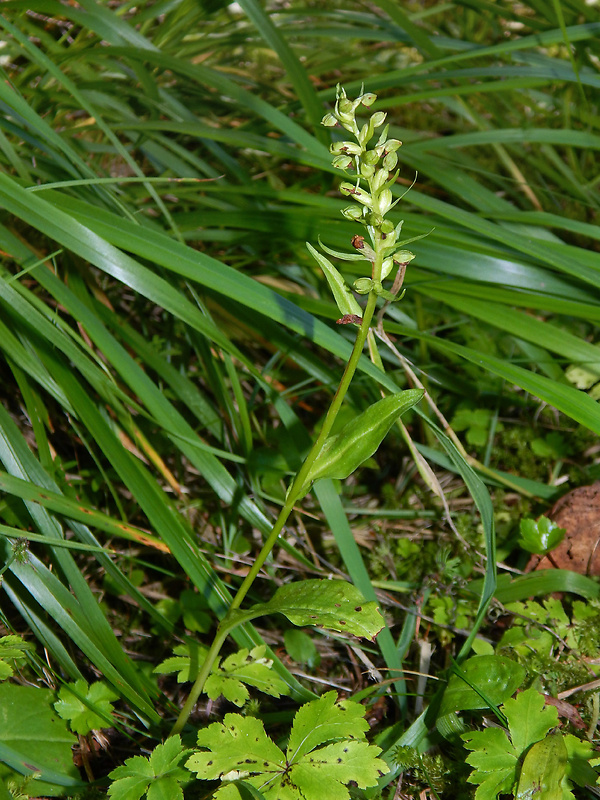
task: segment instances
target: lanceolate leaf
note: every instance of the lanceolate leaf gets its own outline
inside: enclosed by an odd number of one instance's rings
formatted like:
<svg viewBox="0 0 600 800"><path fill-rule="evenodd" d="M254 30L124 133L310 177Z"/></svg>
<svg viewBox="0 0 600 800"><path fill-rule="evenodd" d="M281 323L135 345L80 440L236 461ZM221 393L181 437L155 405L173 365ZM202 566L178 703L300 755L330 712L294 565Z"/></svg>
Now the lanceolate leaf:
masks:
<svg viewBox="0 0 600 800"><path fill-rule="evenodd" d="M375 453L384 438L399 416L418 402L423 396L423 391L419 389L412 389L385 397L368 408L357 417L346 424L339 433L327 438L307 477L307 481L300 494L305 493L314 481L327 478L345 479Z"/></svg>
<svg viewBox="0 0 600 800"><path fill-rule="evenodd" d="M285 585L279 588L269 602L255 605L246 611L235 612L230 618L235 625L256 617L276 613L283 613L296 626L314 625L363 637L373 639L382 628L384 623L375 601L366 602L360 592L351 584L344 581L306 580Z"/></svg>

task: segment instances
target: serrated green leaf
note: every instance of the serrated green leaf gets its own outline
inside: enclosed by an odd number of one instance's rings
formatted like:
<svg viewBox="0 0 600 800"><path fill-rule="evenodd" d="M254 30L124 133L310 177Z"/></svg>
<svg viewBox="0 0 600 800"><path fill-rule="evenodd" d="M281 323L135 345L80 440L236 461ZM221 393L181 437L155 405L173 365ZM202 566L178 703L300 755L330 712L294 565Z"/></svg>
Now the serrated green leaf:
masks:
<svg viewBox="0 0 600 800"><path fill-rule="evenodd" d="M254 647L251 651L244 648L228 657L212 671L205 684L205 690L209 698L216 699L221 695L240 707L248 700L249 693L244 684L251 685L263 692L277 698L289 691L287 684L272 670L273 659L265 658L266 645Z"/></svg>
<svg viewBox="0 0 600 800"><path fill-rule="evenodd" d="M326 478L344 480L374 454L392 426L401 415L422 399L424 390L412 389L398 393L389 395L375 403L345 425L340 432L326 439L307 476L305 484L298 493L298 498L306 493L314 481Z"/></svg>
<svg viewBox="0 0 600 800"><path fill-rule="evenodd" d="M0 681L5 680L14 674L14 667L23 663L26 659L26 653L36 650L33 644L24 641L19 635L10 634L0 638Z"/></svg>
<svg viewBox="0 0 600 800"><path fill-rule="evenodd" d="M113 800L138 800L146 793L151 777L146 778L139 776L123 777L109 787L108 794Z"/></svg>
<svg viewBox="0 0 600 800"><path fill-rule="evenodd" d="M342 315L350 314L362 317L362 310L343 277L331 262L308 243L306 243L309 251L318 263L324 273L335 300L337 306Z"/></svg>
<svg viewBox="0 0 600 800"><path fill-rule="evenodd" d="M113 709L113 703L118 699L118 695L100 680L88 686L85 680L78 680L74 684L63 686L59 692L59 699L54 705L56 712L64 719L69 721L70 728L76 733L86 735L92 730L110 727Z"/></svg>
<svg viewBox="0 0 600 800"><path fill-rule="evenodd" d="M287 757L289 761L296 761L308 752L321 744L342 739L364 739L368 724L364 718L364 708L359 704L352 701L338 701L336 692L330 691L318 699L302 706L295 716L289 740L287 751Z"/></svg>
<svg viewBox="0 0 600 800"><path fill-rule="evenodd" d="M191 642L178 645L173 649L174 656L166 659L152 671L159 674L168 674L177 672L177 682L182 683L195 680L200 667L204 660L208 651L206 647Z"/></svg>
<svg viewBox="0 0 600 800"><path fill-rule="evenodd" d="M241 800L240 792L233 782L241 779L260 791L266 800L345 800L350 796L344 785L352 780L361 788L376 785L377 779L390 770L378 756L380 749L364 742L364 729L369 727L363 717L364 711L361 705L350 701L336 702L335 692L329 692L324 697L303 706L296 714L286 756L267 736L260 720L233 714L226 715L223 723L214 723L198 733L198 746L207 748L208 752L196 752L185 765L201 779L209 780L220 779L226 782L214 795L219 800Z"/></svg>
<svg viewBox="0 0 600 800"><path fill-rule="evenodd" d="M528 689L503 704L502 710L508 721L511 739L503 729L495 728L488 728L483 731L464 733L461 737L467 749L472 750L466 760L476 770L467 778L468 782L479 784L475 797L479 800L495 800L498 794L510 792L517 779L517 768L519 760L528 749L545 738L548 731L557 724L557 709L552 706L545 706L543 695L533 689ZM544 749L540 748L536 753L541 759L532 759L531 775L539 773L540 766L546 757ZM523 792L519 797L523 800L528 796ZM560 750L559 744L553 746ZM528 786L527 780L522 786Z"/></svg>
<svg viewBox="0 0 600 800"><path fill-rule="evenodd" d="M520 519L520 529L521 537L518 544L527 551L535 554L544 555L556 548L561 543L565 536L566 530L544 516L541 516L538 520L528 519Z"/></svg>
<svg viewBox="0 0 600 800"><path fill-rule="evenodd" d="M488 728L483 731L466 733L461 736L466 748L473 751L466 757L466 762L475 768L474 772L467 778L468 783L480 784L476 791L476 800L495 800L498 794L510 792L516 781L518 761L518 755L509 740L505 732L499 728Z"/></svg>
<svg viewBox="0 0 600 800"><path fill-rule="evenodd" d="M285 770L285 755L265 733L262 721L253 717L243 717L237 714L226 714L223 723L213 723L198 733L197 742L199 747L207 748L208 752L195 752L186 763L186 767L203 780L223 779L228 775L230 780L252 774L260 773L267 777L277 775Z"/></svg>
<svg viewBox="0 0 600 800"><path fill-rule="evenodd" d="M291 767L290 778L300 791L302 800L346 800L350 795L344 785L351 781L355 782L360 789L375 785L380 777L388 771L384 762L376 757L381 750L363 741L341 741L321 748L306 755Z"/></svg>
<svg viewBox="0 0 600 800"><path fill-rule="evenodd" d="M189 773L178 764L191 752L183 747L180 737L176 735L171 737L154 749L149 759L139 756L135 756L126 760L124 764L111 772L109 776L113 781L107 790L111 800L139 800L146 793L149 800L184 800L181 784L189 780Z"/></svg>
<svg viewBox="0 0 600 800"><path fill-rule="evenodd" d="M526 754L521 770L515 800L530 800L537 796L542 800L563 800L563 780L565 780L568 754L563 735L560 733L549 735L534 744Z"/></svg>
<svg viewBox="0 0 600 800"><path fill-rule="evenodd" d="M557 725L558 718L557 709L553 706L546 706L543 695L532 688L520 693L515 699L510 699L504 703L503 709L508 721L511 739L517 752L522 753L534 743L543 739L551 728Z"/></svg>
<svg viewBox="0 0 600 800"><path fill-rule="evenodd" d="M184 800L183 789L178 781L171 777L164 777L152 782L147 791L147 800Z"/></svg>
<svg viewBox="0 0 600 800"><path fill-rule="evenodd" d="M345 581L307 580L284 585L279 588L268 603L254 605L249 610L235 612L230 615L231 622L237 624L256 617L276 613L282 613L295 625L300 626L316 625L333 630L345 632L358 636L374 639L383 626L383 620L375 601L365 602L364 597L353 585Z"/></svg>

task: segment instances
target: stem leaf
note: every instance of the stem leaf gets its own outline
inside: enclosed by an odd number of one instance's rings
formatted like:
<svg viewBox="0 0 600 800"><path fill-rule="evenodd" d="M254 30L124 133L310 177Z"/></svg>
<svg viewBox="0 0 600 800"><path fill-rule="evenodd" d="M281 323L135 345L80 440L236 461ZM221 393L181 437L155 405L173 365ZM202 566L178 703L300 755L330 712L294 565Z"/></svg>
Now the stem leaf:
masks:
<svg viewBox="0 0 600 800"><path fill-rule="evenodd" d="M373 640L383 627L383 620L375 601L366 602L360 591L350 583L340 580L304 580L281 586L267 603L257 604L244 611L231 612L227 623L236 625L256 617L280 612L295 626L317 626L343 632Z"/></svg>
<svg viewBox="0 0 600 800"><path fill-rule="evenodd" d="M354 419L347 423L338 433L327 438L324 443L307 476L305 484L299 492L298 497L302 496L307 492L314 481L327 478L344 480L375 453L386 435L399 416L422 399L424 392L419 389L411 389L385 397L372 405Z"/></svg>

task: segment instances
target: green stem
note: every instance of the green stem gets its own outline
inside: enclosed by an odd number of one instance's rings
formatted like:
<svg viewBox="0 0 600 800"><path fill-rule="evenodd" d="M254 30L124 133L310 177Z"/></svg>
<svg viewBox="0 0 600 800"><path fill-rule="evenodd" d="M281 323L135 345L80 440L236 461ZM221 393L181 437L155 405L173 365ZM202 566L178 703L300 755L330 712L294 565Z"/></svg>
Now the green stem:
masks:
<svg viewBox="0 0 600 800"><path fill-rule="evenodd" d="M376 306L377 296L374 292L370 292L361 323L352 352L324 421L320 432L302 466L291 485L286 500L270 533L252 566L233 599L227 613L218 626L217 633L188 697L171 732L171 736L181 732L187 721L203 689L207 679L232 626L230 622L230 614L239 608L264 563L275 545L280 533L291 514L311 468L332 428L346 395L361 356ZM381 239L377 235L375 246L376 257L373 266L373 280L380 280L383 258Z"/></svg>

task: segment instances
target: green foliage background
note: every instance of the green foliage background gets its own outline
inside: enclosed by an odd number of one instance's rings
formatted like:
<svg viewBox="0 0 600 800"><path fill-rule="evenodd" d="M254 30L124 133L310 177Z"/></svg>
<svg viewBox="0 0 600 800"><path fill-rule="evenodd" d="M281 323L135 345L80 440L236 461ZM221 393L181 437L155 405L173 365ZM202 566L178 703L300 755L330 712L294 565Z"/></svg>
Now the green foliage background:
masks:
<svg viewBox="0 0 600 800"><path fill-rule="evenodd" d="M159 711L173 714L173 702L133 657L144 642L125 647L114 631L149 626L166 655L174 635L193 629L157 605L146 584L160 581L160 592L175 598L192 585L213 617L222 617L243 558L270 528L273 507L282 497L282 480L297 468L350 350L350 332L332 323L339 315L323 277L306 252L305 241L345 250L357 228L344 219L328 150L330 133L318 125L339 81L354 96L364 82L401 141L398 196L412 186L392 217L409 237L428 236L412 245L417 257L408 269L405 300L393 308L386 327L447 415L474 404L518 417L545 403L594 434L600 433L598 402L567 379L570 364L585 370L588 388L600 380L600 354L594 342L600 316L598 42L598 8L581 0L420 3L274 3L177 0L141 3L6 0L2 5L0 108L0 343L3 404L0 408L0 531L5 564L1 611L7 629L29 629L47 650L53 671L73 681L99 671L126 702L125 719L160 727ZM345 573L366 578L361 556L336 493L323 489L317 498L339 546ZM378 381L405 387L405 374L389 355L386 379L365 359L350 398L357 413L378 397ZM394 439L366 484L382 498L398 474ZM553 496L545 478L522 471L510 480L540 499ZM323 569L291 534L282 544L312 575ZM298 700L313 697L278 659L275 666ZM253 648L263 639L249 623L234 632L238 645ZM424 434L419 446L429 458L449 466ZM484 475L493 485L507 463L491 463ZM29 550L12 547L25 534Z"/></svg>

